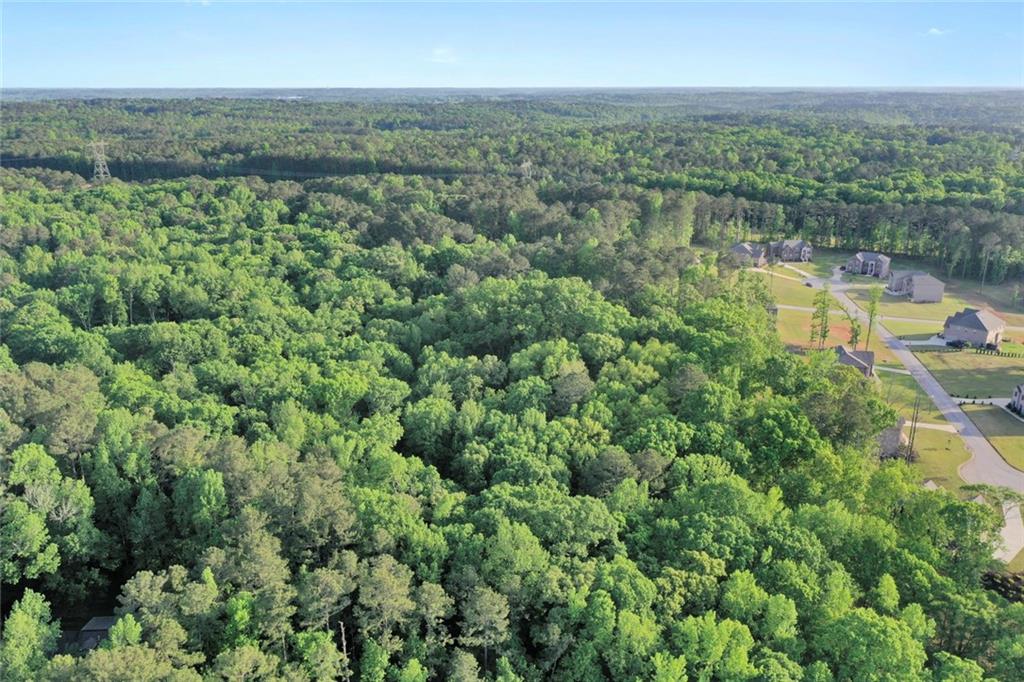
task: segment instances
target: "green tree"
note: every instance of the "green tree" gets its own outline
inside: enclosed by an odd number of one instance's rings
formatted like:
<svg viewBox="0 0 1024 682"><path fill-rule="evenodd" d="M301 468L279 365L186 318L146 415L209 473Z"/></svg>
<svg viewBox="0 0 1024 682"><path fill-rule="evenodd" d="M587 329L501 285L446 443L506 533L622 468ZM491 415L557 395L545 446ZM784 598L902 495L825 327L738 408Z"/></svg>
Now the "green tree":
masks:
<svg viewBox="0 0 1024 682"><path fill-rule="evenodd" d="M35 680L46 665L47 657L54 652L60 633L60 622L52 622L50 608L44 597L30 589L26 589L20 600L15 602L4 624L4 635L0 647L0 667L3 671L4 678L15 682Z"/></svg>
<svg viewBox="0 0 1024 682"><path fill-rule="evenodd" d="M813 309L811 320L810 342L819 349L823 349L830 332L829 318L832 301L829 283L825 282L822 289L815 294L813 302Z"/></svg>
<svg viewBox="0 0 1024 682"><path fill-rule="evenodd" d="M871 335L879 314L879 308L883 294L883 289L881 285L876 284L869 287L867 294L868 300L866 310L868 321L866 335L866 347L870 346Z"/></svg>
<svg viewBox="0 0 1024 682"><path fill-rule="evenodd" d="M482 647L483 651L484 669L488 667L488 656L491 649L505 642L508 637L509 617L509 606L506 597L485 586L473 588L462 605L460 626L461 630L460 643L472 647Z"/></svg>

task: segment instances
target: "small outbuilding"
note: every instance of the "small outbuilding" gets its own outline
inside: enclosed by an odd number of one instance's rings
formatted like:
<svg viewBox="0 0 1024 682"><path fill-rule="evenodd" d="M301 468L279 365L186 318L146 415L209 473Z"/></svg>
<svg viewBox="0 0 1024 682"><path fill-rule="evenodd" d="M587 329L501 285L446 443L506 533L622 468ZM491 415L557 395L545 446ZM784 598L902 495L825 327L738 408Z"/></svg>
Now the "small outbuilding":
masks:
<svg viewBox="0 0 1024 682"><path fill-rule="evenodd" d="M867 378L874 376L875 352L867 350L851 350L841 345L836 347L837 357L839 364L851 366L858 370Z"/></svg>
<svg viewBox="0 0 1024 682"><path fill-rule="evenodd" d="M947 342L958 341L978 347L989 345L999 347L1006 324L1004 320L989 310L969 308L948 317L943 326L944 336Z"/></svg>
<svg viewBox="0 0 1024 682"><path fill-rule="evenodd" d="M91 618L79 631L75 642L81 650L90 650L96 648L108 635L110 629L116 624L119 619L117 616L101 616Z"/></svg>
<svg viewBox="0 0 1024 682"><path fill-rule="evenodd" d="M907 420L903 417L899 417L895 425L884 430L878 435L879 453L879 457L886 460L898 458L903 456L906 447L909 443L909 439L904 430Z"/></svg>
<svg viewBox="0 0 1024 682"><path fill-rule="evenodd" d="M883 254L874 252L859 252L847 261L846 270L849 273L877 277L883 279L887 279L889 275L891 262L891 258Z"/></svg>

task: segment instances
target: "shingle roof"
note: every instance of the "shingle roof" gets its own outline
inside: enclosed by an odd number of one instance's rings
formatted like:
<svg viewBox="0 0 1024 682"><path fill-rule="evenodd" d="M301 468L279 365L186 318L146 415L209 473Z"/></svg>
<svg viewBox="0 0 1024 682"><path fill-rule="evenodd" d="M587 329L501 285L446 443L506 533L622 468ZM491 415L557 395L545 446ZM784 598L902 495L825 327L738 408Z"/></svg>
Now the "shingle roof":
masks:
<svg viewBox="0 0 1024 682"><path fill-rule="evenodd" d="M735 245L729 249L734 253L749 256L753 258L760 257L765 252L765 247L760 244L755 244L748 242L743 242Z"/></svg>
<svg viewBox="0 0 1024 682"><path fill-rule="evenodd" d="M93 617L83 626L82 631L109 630L118 620L118 616L101 616L99 617Z"/></svg>
<svg viewBox="0 0 1024 682"><path fill-rule="evenodd" d="M891 258L883 254L875 252L858 252L854 257L862 261L867 262L873 261L887 263L891 261Z"/></svg>
<svg viewBox="0 0 1024 682"><path fill-rule="evenodd" d="M851 350L841 345L836 348L839 363L852 366L862 370L872 371L875 360L875 352L866 350Z"/></svg>
<svg viewBox="0 0 1024 682"><path fill-rule="evenodd" d="M931 275L924 273L918 273L912 275L913 281L915 286L920 283L932 283L942 285L944 288L944 283L940 280Z"/></svg>
<svg viewBox="0 0 1024 682"><path fill-rule="evenodd" d="M1006 324L1004 320L987 310L979 310L971 308L966 308L962 311L950 316L946 319L945 326L955 325L967 328L988 331L1001 330L1005 328Z"/></svg>
<svg viewBox="0 0 1024 682"><path fill-rule="evenodd" d="M892 271L891 276L895 279L901 279L906 277L929 276L928 274L922 271L916 270L903 270L899 271Z"/></svg>

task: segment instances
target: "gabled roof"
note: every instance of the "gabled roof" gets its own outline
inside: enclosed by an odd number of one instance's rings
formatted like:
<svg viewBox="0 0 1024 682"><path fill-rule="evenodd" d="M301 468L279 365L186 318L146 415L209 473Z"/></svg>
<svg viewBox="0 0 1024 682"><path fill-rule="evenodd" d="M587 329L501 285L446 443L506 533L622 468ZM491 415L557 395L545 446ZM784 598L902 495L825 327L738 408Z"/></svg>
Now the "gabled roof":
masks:
<svg viewBox="0 0 1024 682"><path fill-rule="evenodd" d="M883 263L887 263L891 262L891 258L883 254L875 252L859 252L853 257L864 262L869 262L874 261Z"/></svg>
<svg viewBox="0 0 1024 682"><path fill-rule="evenodd" d="M912 279L915 286L919 284L936 284L941 285L944 289L944 282L926 273L916 273L912 275Z"/></svg>
<svg viewBox="0 0 1024 682"><path fill-rule="evenodd" d="M838 362L841 364L852 366L869 373L873 370L875 359L875 352L866 350L851 350L841 345L836 347L838 358Z"/></svg>
<svg viewBox="0 0 1024 682"><path fill-rule="evenodd" d="M901 279L909 277L927 276L931 277L927 273L917 270L901 270L899 271L892 271L890 274L891 277L895 279Z"/></svg>
<svg viewBox="0 0 1024 682"><path fill-rule="evenodd" d="M996 331L1005 329L1006 324L1004 320L991 312L987 310L981 310L970 308L965 308L964 310L948 317L945 322L945 326L955 325L967 328L985 331Z"/></svg>
<svg viewBox="0 0 1024 682"><path fill-rule="evenodd" d="M90 631L109 630L120 619L116 616L101 616L92 618L80 629L83 631Z"/></svg>
<svg viewBox="0 0 1024 682"><path fill-rule="evenodd" d="M771 243L771 245L775 247L783 247L798 248L809 247L812 245L804 239L787 239Z"/></svg>
<svg viewBox="0 0 1024 682"><path fill-rule="evenodd" d="M753 258L759 257L765 253L765 246L761 244L756 244L748 242L742 242L731 247L730 251L737 254L749 256Z"/></svg>

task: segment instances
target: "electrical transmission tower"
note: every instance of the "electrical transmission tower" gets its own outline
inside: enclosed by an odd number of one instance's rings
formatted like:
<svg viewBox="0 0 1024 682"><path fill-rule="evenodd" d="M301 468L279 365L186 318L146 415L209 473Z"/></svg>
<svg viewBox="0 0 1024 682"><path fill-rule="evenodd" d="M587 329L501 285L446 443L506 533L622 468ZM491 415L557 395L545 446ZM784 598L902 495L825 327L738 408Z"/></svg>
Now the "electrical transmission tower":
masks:
<svg viewBox="0 0 1024 682"><path fill-rule="evenodd" d="M101 183L111 179L111 175L107 163L105 153L105 142L101 141L95 141L90 144L93 155L94 165L92 180L95 183Z"/></svg>

